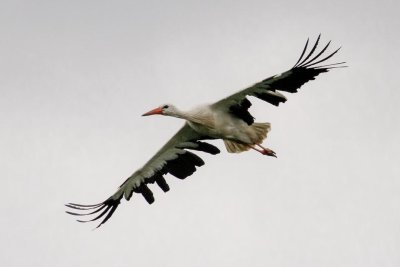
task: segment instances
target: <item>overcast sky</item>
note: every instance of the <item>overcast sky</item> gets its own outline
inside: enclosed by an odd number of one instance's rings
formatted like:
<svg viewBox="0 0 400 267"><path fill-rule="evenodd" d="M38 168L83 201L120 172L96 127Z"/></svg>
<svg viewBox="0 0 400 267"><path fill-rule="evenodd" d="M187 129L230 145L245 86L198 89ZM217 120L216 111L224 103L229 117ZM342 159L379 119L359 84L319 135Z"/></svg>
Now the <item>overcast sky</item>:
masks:
<svg viewBox="0 0 400 267"><path fill-rule="evenodd" d="M399 38L400 25L398 1L319 1L70 1L2 1L0 5L0 167L1 173L0 266L19 266L260 266L354 266L371 267L400 266L400 143ZM350 68L334 70L305 85L298 94L287 95L288 101L278 108L253 98L252 111L258 122L272 122L272 131L264 144L277 152L278 158L264 157L253 151L240 154L228 154L221 141L212 142L223 151L218 156L200 155L207 163L192 176L183 181L167 176L171 191L165 194L155 186L151 186L157 200L150 207L139 194L123 203L107 224L93 232L94 224L80 224L64 212L64 202L96 203L104 200L132 173L146 162L175 132L183 122L173 118L139 116L162 103L173 103L184 109L219 99L262 79L289 69L298 59L307 37L315 39L320 32L324 43L332 39L332 48L342 46L342 50L329 62L347 61Z"/></svg>

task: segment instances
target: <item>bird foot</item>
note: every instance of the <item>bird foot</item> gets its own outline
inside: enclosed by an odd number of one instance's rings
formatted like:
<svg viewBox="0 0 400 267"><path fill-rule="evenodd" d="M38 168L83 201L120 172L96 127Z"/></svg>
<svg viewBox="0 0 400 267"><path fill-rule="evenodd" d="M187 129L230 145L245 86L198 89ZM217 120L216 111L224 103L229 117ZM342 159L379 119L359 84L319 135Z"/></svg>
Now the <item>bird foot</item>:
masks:
<svg viewBox="0 0 400 267"><path fill-rule="evenodd" d="M272 150L267 148L263 148L263 150L259 151L264 155L271 156L277 158L276 153Z"/></svg>
<svg viewBox="0 0 400 267"><path fill-rule="evenodd" d="M272 150L268 148L266 148L264 147L259 144L256 145L260 148L258 148L254 146L250 146L251 148L264 155L271 156L277 158L276 153Z"/></svg>

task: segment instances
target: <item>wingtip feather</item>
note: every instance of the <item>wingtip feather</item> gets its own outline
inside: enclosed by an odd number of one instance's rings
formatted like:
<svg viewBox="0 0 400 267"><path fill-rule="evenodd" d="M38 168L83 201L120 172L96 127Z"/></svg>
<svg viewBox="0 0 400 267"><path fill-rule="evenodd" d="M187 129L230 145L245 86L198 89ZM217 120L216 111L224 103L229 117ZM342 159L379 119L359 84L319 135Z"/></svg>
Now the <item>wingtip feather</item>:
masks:
<svg viewBox="0 0 400 267"><path fill-rule="evenodd" d="M297 66L297 65L302 59L302 58L304 55L308 46L309 40L309 38L307 38L307 40L302 52L298 60L294 66L293 67L293 68Z"/></svg>

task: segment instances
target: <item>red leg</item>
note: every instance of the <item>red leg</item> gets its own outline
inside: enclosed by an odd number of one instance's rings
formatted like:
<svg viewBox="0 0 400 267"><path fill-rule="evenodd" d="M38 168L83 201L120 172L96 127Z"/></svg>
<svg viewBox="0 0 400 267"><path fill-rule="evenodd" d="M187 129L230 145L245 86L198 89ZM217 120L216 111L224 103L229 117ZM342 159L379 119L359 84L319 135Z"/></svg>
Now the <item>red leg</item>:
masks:
<svg viewBox="0 0 400 267"><path fill-rule="evenodd" d="M259 149L254 146L251 146L251 148L255 150L264 155L273 156L273 157L277 157L275 152L273 150L266 148L265 148L262 146L258 144L256 145L262 149Z"/></svg>

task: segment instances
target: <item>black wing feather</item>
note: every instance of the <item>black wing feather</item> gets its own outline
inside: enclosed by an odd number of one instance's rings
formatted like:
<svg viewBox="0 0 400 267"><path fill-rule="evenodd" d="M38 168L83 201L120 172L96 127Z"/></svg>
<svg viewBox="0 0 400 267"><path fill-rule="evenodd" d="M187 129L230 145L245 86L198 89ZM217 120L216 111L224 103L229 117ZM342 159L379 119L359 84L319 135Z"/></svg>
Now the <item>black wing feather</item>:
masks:
<svg viewBox="0 0 400 267"><path fill-rule="evenodd" d="M153 193L144 182L143 184L133 190L133 192L142 194L142 195L148 203L148 204L152 204L155 201Z"/></svg>
<svg viewBox="0 0 400 267"><path fill-rule="evenodd" d="M187 150L193 150L202 151L214 155L220 152L218 148L208 143L195 140L198 139L212 139L207 137L201 138L196 138L187 140L183 139L174 140L175 136L171 141L166 144L167 152L171 149L178 149L180 152L176 154L176 157L165 161L162 167L151 175L147 177L137 186L132 187L128 184L132 176L125 180L116 193L105 201L101 203L92 205L86 205L70 203L66 204L65 206L75 211L65 211L69 214L77 216L97 215L93 218L88 220L76 220L80 222L89 222L98 220L104 218L97 227L99 227L106 222L113 214L117 208L123 196L128 200L131 198L133 193L141 194L150 205L155 201L153 193L149 188L147 184L155 183L165 192L169 191L169 187L163 176L168 173L180 179L184 179L194 173L197 167L204 165L204 161L199 156ZM179 133L187 132L189 126L185 125L177 135L179 138ZM153 158L162 157L162 153L158 152Z"/></svg>
<svg viewBox="0 0 400 267"><path fill-rule="evenodd" d="M237 117L241 119L247 123L249 125L253 124L254 122L254 117L252 116L248 110L250 108L251 104L251 102L246 98L245 97L242 101L236 104L230 106L229 109L230 113L234 114Z"/></svg>
<svg viewBox="0 0 400 267"><path fill-rule="evenodd" d="M320 34L317 39L312 49L309 53L299 64L300 66L306 62L311 56L313 54L317 47L321 36L321 34Z"/></svg>
<svg viewBox="0 0 400 267"><path fill-rule="evenodd" d="M275 96L271 94L265 93L259 93L257 92L253 95L260 99L270 103L276 106L279 106L280 103L283 103L287 101L286 98L278 98Z"/></svg>
<svg viewBox="0 0 400 267"><path fill-rule="evenodd" d="M113 214L120 203L120 198L118 199L114 199L110 198L108 199L102 203L100 203L100 208L92 212L88 213L78 214L74 214L70 212L66 212L74 215L81 216L90 215L98 213L102 211L100 214L93 218L89 220L78 220L76 221L84 223L88 222L95 221L101 218L105 215L104 219L101 222L97 227L98 228L99 227L107 221L112 215ZM78 204L68 203L68 207L76 209L76 207L80 207L82 205Z"/></svg>
<svg viewBox="0 0 400 267"><path fill-rule="evenodd" d="M155 180L155 181L160 188L165 192L168 192L170 190L169 186L166 181L165 178L161 175L159 175Z"/></svg>
<svg viewBox="0 0 400 267"><path fill-rule="evenodd" d="M300 67L302 68L297 68L293 69L291 75L292 79L279 79L271 83L271 87L276 89L277 90L285 91L291 93L296 93L297 91L302 85L311 80L314 80L316 76L320 74L321 73L326 72L329 70L326 68L316 69L314 68L310 69L304 68Z"/></svg>
<svg viewBox="0 0 400 267"><path fill-rule="evenodd" d="M320 57L319 56L323 54L329 46L331 42L330 40L323 49L314 57L308 61L303 63L300 65L298 66L302 66L307 65L311 63L316 59Z"/></svg>
<svg viewBox="0 0 400 267"><path fill-rule="evenodd" d="M196 150L205 152L210 154L215 155L221 152L220 151L217 147L216 147L208 143L203 142L199 141L198 141L196 142L195 142L198 146L194 148L189 148L192 150Z"/></svg>
<svg viewBox="0 0 400 267"><path fill-rule="evenodd" d="M298 60L294 66L294 67L297 66L297 65L302 59L307 49L309 41L309 38L307 38L307 40L302 52Z"/></svg>
<svg viewBox="0 0 400 267"><path fill-rule="evenodd" d="M308 38L300 56L295 65L289 70L279 75L272 76L257 83L252 86L234 94L213 104L213 108L225 108L235 116L241 119L250 125L254 122L254 119L248 110L251 105L250 101L245 97L250 96L254 96L276 106L282 103L286 102L286 97L277 91L296 93L299 88L307 82L315 79L315 77L322 73L327 72L331 69L344 67L344 62L321 65L318 64L326 61L338 52L340 48L329 54L321 59L330 45L331 41L328 42L320 52L316 53L320 40L321 36L320 34L309 52L307 54L307 49L309 44L309 40Z"/></svg>

